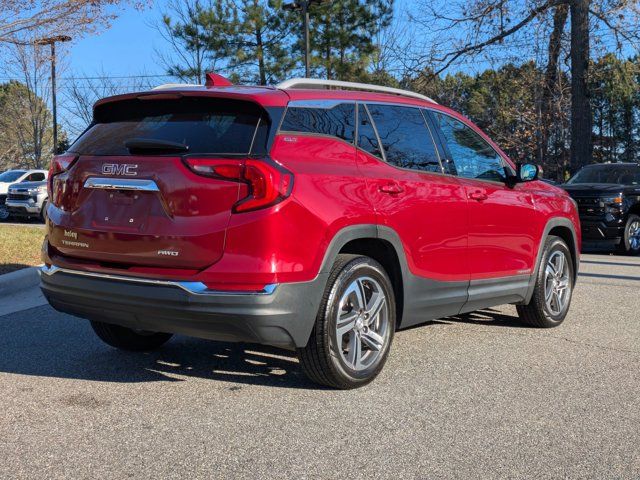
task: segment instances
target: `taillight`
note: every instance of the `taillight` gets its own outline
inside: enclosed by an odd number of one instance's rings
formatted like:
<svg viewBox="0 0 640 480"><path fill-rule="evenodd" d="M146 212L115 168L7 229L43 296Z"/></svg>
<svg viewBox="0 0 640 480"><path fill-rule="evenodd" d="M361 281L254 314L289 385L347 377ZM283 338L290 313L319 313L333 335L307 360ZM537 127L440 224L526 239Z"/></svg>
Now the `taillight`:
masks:
<svg viewBox="0 0 640 480"><path fill-rule="evenodd" d="M57 206L64 189L60 187L60 178L56 179L56 177L65 172L71 167L78 157L77 155L57 155L51 161L47 184L49 201Z"/></svg>
<svg viewBox="0 0 640 480"><path fill-rule="evenodd" d="M186 158L185 163L194 173L204 176L242 182L247 184L249 188L249 194L234 205L233 211L237 213L255 210L272 206L282 201L290 195L293 185L293 174L280 165L262 160L249 159L243 160L200 158Z"/></svg>

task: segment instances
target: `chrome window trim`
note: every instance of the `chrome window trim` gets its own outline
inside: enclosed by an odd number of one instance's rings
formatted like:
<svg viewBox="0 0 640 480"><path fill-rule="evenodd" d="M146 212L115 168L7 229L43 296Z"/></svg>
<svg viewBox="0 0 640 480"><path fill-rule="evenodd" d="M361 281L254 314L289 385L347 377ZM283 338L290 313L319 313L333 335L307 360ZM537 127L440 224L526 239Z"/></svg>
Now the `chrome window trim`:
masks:
<svg viewBox="0 0 640 480"><path fill-rule="evenodd" d="M84 182L84 188L98 189L117 190L145 191L152 192L158 192L160 191L155 181L146 179L125 179L115 178L91 177Z"/></svg>
<svg viewBox="0 0 640 480"><path fill-rule="evenodd" d="M89 272L58 267L54 265L49 266L45 265L39 269L40 275L44 274L50 276L60 272L75 275L108 280L120 281L150 285L179 288L193 295L217 295L232 296L255 295L270 295L274 293L278 284L271 284L265 285L264 289L259 291L234 291L212 290L207 287L204 283L200 282L176 281L142 278L120 275L106 274L93 272Z"/></svg>

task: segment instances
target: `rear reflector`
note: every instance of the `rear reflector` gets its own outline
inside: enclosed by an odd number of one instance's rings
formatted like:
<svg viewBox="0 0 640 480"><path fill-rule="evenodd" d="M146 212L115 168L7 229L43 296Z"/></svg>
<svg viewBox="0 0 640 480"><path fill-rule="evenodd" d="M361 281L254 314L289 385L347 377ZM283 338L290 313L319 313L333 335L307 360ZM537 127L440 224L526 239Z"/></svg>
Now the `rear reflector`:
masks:
<svg viewBox="0 0 640 480"><path fill-rule="evenodd" d="M223 179L245 183L249 186L249 195L234 205L233 211L237 213L255 210L272 206L282 201L290 195L293 184L293 174L279 165L264 160L248 159L243 160L204 158L187 158L184 163L195 173L207 177Z"/></svg>

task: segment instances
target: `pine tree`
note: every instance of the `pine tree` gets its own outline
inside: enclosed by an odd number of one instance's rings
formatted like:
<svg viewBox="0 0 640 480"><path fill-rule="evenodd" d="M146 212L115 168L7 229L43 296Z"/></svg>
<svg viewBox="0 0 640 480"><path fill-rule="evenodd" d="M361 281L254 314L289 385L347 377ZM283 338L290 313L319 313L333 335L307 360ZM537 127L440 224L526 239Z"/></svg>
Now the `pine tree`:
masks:
<svg viewBox="0 0 640 480"><path fill-rule="evenodd" d="M240 0L236 3L239 14L238 28L233 41L235 48L231 62L235 77L244 82L263 85L275 83L287 77L296 64L296 60L292 57L290 42L291 24L288 20L286 12L282 9L282 0Z"/></svg>
<svg viewBox="0 0 640 480"><path fill-rule="evenodd" d="M238 13L234 3L230 0L212 0L208 1L194 0L178 0L169 4L169 13L163 14L162 21L158 29L163 36L171 45L173 51L171 56L160 55L161 60L167 68L167 73L181 79L203 83L205 74L210 71L226 71L234 47L232 40L237 33L239 26Z"/></svg>
<svg viewBox="0 0 640 480"><path fill-rule="evenodd" d="M358 0L337 0L330 3L315 7L311 11L311 21L310 30L312 57L312 67L316 75L321 75L328 79L355 80L366 76L366 71L376 47L373 39L378 32L390 25L393 14L393 0L362 1ZM302 41L298 44L301 48ZM299 30L302 39L301 28Z"/></svg>

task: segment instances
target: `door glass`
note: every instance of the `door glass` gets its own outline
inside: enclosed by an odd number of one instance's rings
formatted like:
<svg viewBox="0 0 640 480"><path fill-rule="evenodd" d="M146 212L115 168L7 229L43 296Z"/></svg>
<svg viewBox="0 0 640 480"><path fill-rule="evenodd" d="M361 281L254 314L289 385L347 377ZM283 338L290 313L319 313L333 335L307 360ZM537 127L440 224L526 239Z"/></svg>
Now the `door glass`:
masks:
<svg viewBox="0 0 640 480"><path fill-rule="evenodd" d="M383 160L383 155L369 115L366 109L363 105L359 105L358 110L358 119L359 123L358 128L358 147Z"/></svg>
<svg viewBox="0 0 640 480"><path fill-rule="evenodd" d="M28 181L43 181L44 179L44 174L40 172L37 172L30 175L29 174Z"/></svg>
<svg viewBox="0 0 640 480"><path fill-rule="evenodd" d="M502 158L498 154L480 135L460 121L449 116L438 112L433 112L436 119L444 136L458 175L462 177L485 180L502 181L506 180Z"/></svg>
<svg viewBox="0 0 640 480"><path fill-rule="evenodd" d="M401 168L416 169L431 172L442 173L441 168L434 143L421 112L418 108L376 104L367 105L372 117L385 152L387 162Z"/></svg>

